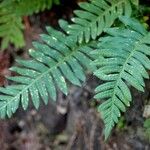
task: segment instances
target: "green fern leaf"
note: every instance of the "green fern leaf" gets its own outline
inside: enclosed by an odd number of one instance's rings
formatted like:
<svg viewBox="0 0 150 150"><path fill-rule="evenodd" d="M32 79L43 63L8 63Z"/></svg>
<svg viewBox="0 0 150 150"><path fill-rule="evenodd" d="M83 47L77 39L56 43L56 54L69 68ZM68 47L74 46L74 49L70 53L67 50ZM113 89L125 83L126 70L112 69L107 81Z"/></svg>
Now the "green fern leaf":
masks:
<svg viewBox="0 0 150 150"><path fill-rule="evenodd" d="M125 112L126 106L130 106L130 101L132 100L130 91L127 84L129 84L135 88L140 91L144 91L145 84L144 82L144 78L150 78L146 70L146 69L150 69L150 60L148 56L150 56L150 33L146 31L140 23L134 19L130 19L127 17L120 17L120 19L126 26L126 28L109 28L105 31L110 35L100 39L98 46L98 50L92 52L94 56L95 54L98 58L91 64L100 68L94 72L94 75L103 80L107 82L99 86L94 90L98 93L95 96L96 99L106 99L106 101L100 105L98 109L102 114L104 120L105 126L105 138L107 139L111 131L121 114L121 112Z"/></svg>
<svg viewBox="0 0 150 150"><path fill-rule="evenodd" d="M16 48L19 48L24 46L25 45L24 38L22 31L24 26L23 27L22 21L22 17L25 16L32 15L33 13L37 13L46 9L50 9L51 8L53 3L55 4L59 4L59 0L32 0L32 2L29 0L10 0L7 0L0 2L0 38L2 38L1 47L2 50L6 49L10 43L14 44Z"/></svg>
<svg viewBox="0 0 150 150"><path fill-rule="evenodd" d="M52 6L52 4L59 4L59 0L32 0L32 2L29 0L18 0L20 1L16 0L5 0L0 3L0 8L2 8L6 10L6 11L8 10L12 12L12 13L17 15L18 16L28 16L33 14L34 13L39 13L40 11L44 11L46 9L50 9Z"/></svg>
<svg viewBox="0 0 150 150"><path fill-rule="evenodd" d="M6 9L1 9L0 7L0 38L2 38L1 47L2 50L6 48L7 48L9 43L13 43L17 48L24 46L24 38L22 33L23 27L22 21L21 17L16 17L16 15L12 13L10 13L12 12Z"/></svg>
<svg viewBox="0 0 150 150"><path fill-rule="evenodd" d="M92 0L89 2L83 2L79 3L81 10L75 10L74 13L76 17L72 18L72 20L74 24L68 25L67 24L65 21L61 20L60 21L60 26L69 34L76 37L75 39L80 43L82 43L84 40L86 43L90 41L90 39L94 39L101 34L104 28L107 28L111 26L116 18L117 18L121 15L126 15L130 16L131 12L131 8L130 3L128 0Z"/></svg>
<svg viewBox="0 0 150 150"><path fill-rule="evenodd" d="M19 2L15 1L14 2L13 4L14 6L13 10L14 8L16 11L15 13L20 16L28 16L33 14L34 13L39 13L41 11L45 11L43 10L49 9L51 8L53 4L59 4L59 0L32 0L32 2L29 0L23 1L25 0L20 0Z"/></svg>
<svg viewBox="0 0 150 150"><path fill-rule="evenodd" d="M72 83L76 85L81 86L81 82L85 82L85 75L83 69L83 67L90 69L90 65L93 59L90 55L91 50L90 45L84 44L79 45L75 43L73 39L58 31L57 31L50 27L46 27L49 34L45 34L41 35L42 43L35 42L33 43L35 50L29 49L29 53L32 58L31 60L17 60L19 66L10 68L15 72L20 75L13 77L8 77L8 79L16 83L15 85L4 88L0 88L1 95L0 96L0 116L3 117L7 116L10 117L17 109L20 102L21 101L23 109L27 109L30 95L32 100L35 107L38 108L40 104L41 97L46 105L48 102L48 95L54 100L56 100L56 86L65 94L69 93L67 87L66 79Z"/></svg>

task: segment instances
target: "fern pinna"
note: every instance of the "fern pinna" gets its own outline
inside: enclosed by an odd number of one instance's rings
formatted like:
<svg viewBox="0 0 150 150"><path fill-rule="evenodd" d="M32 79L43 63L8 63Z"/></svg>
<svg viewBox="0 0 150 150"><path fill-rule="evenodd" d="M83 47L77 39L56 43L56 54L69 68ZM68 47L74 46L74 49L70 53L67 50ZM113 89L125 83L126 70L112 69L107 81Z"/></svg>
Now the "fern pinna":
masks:
<svg viewBox="0 0 150 150"><path fill-rule="evenodd" d="M129 84L140 91L144 91L144 78L148 79L149 77L148 72L147 74L146 69L150 69L150 59L147 57L150 56L150 33L146 31L142 25L138 21L130 19L127 17L121 17L120 19L126 26L126 28L118 28L118 27L106 29L106 33L110 35L103 38L100 38L97 50L93 52L92 51L93 55L97 55L98 57L92 64L97 66L99 68L94 73L99 79L106 81L104 84L98 86L95 90L97 93L95 96L96 99L107 99L98 109L102 114L104 120L105 126L105 135L106 139L109 136L110 132L114 125L118 122L118 118L121 116L121 112L125 112L126 106L130 106L131 96L130 89L129 91L128 84Z"/></svg>

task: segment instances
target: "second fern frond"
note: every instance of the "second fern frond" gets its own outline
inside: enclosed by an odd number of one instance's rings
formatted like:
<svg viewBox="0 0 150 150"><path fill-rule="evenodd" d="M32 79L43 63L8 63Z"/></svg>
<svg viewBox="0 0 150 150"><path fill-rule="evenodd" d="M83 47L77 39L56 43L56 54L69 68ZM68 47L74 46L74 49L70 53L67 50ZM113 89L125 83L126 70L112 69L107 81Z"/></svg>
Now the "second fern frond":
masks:
<svg viewBox="0 0 150 150"><path fill-rule="evenodd" d="M99 86L94 90L98 93L95 96L96 99L107 99L98 109L102 114L104 120L105 126L105 138L107 139L111 131L121 114L121 112L125 112L126 106L130 106L130 101L132 100L130 91L127 84L133 85L132 86L140 91L144 91L145 84L144 83L144 78L149 78L149 76L145 69L150 69L150 59L146 56L150 56L150 33L146 31L142 25L138 21L131 19L127 17L121 17L120 19L128 28L120 28L116 27L114 28L106 29L106 33L111 35L103 38L100 38L97 50L92 53L98 57L92 64L100 68L93 73L102 80L107 82Z"/></svg>

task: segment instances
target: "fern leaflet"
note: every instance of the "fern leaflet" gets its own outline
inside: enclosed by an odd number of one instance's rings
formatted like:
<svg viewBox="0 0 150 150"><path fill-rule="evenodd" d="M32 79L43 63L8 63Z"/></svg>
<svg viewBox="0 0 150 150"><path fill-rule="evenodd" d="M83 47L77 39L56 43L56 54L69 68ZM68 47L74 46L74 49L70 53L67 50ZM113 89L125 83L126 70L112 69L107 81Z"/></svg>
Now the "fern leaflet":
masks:
<svg viewBox="0 0 150 150"><path fill-rule="evenodd" d="M94 51L92 55L97 55L97 58L92 64L100 68L94 72L95 75L106 82L103 84L98 86L95 90L97 93L95 96L96 99L108 99L100 105L98 109L102 114L104 120L105 126L105 138L107 139L114 125L118 122L118 118L121 116L121 112L125 112L126 106L130 106L130 101L132 100L130 91L127 85L129 84L140 91L144 91L144 78L149 78L149 76L145 69L150 69L150 59L146 56L150 56L150 33L146 31L142 25L137 21L124 16L119 19L128 27L126 28L110 28L105 31L110 35L100 39L98 46L98 50Z"/></svg>

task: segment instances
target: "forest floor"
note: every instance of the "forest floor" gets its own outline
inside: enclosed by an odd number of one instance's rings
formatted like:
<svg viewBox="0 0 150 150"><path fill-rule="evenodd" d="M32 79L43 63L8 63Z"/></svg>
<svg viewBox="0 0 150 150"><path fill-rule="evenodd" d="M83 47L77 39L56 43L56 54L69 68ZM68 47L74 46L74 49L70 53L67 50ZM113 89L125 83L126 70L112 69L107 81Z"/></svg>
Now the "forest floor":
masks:
<svg viewBox="0 0 150 150"><path fill-rule="evenodd" d="M96 110L97 104L99 103L92 99L94 93L94 89L100 81L92 76L91 74L88 74L87 80L81 88L70 85L70 91L67 97L59 92L57 103L51 102L46 106L42 103L39 110L35 110L31 103L31 105L26 112L20 108L12 118L3 120L0 121L0 150L150 150L150 133L144 127L145 118L143 116L145 106L149 104L150 96L150 81L146 81L145 93L138 92L134 89L132 89L133 101L130 107L124 115L123 113L119 122L114 129L108 141L104 142L104 138L102 133L104 128L100 114ZM50 25L56 28L58 27L58 19L62 18L68 20L72 17L72 13L75 8L77 8L77 1L63 0L60 6L54 6L51 10L29 17L25 17L24 21L26 28L24 32L26 43L26 47L18 50L11 46L4 52L0 52L0 85L3 86L8 84L4 76L12 74L7 69L14 64L15 64L14 59L18 57L28 58L28 49L32 47L32 41L39 40L39 34L45 31L45 26ZM150 5L150 1L144 2ZM146 15L150 18L150 14L143 14Z"/></svg>

